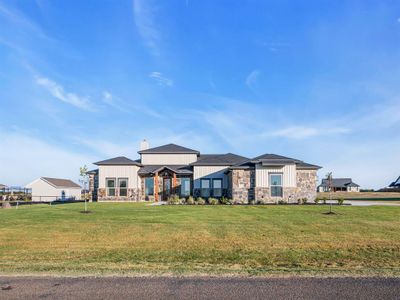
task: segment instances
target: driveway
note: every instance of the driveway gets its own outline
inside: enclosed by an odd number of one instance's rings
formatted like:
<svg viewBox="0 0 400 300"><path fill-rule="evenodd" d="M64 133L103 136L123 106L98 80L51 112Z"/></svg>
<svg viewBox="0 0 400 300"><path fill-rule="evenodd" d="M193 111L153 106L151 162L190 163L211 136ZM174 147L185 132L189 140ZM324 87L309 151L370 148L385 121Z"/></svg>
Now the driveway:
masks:
<svg viewBox="0 0 400 300"><path fill-rule="evenodd" d="M88 277L84 278L30 277L0 277L0 299L110 299L244 299L369 299L399 299L400 291L400 278L237 278L189 277L137 277L133 278L123 277L104 277L100 278Z"/></svg>

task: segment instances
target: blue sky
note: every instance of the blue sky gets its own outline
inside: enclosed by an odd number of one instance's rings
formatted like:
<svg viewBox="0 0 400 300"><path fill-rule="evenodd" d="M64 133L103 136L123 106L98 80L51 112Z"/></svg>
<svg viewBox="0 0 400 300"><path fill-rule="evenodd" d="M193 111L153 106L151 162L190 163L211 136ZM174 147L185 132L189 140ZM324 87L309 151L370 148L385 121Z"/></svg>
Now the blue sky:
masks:
<svg viewBox="0 0 400 300"><path fill-rule="evenodd" d="M333 170L334 176L350 177L365 188L381 188L394 180L400 173L400 1L228 1L160 0L100 1L0 0L0 183L23 185L40 176L63 177L78 180L79 166L119 155L136 158L140 139L147 138L152 146L173 142L208 153L232 152L250 157L265 153L275 153L300 159L323 166L320 177Z"/></svg>

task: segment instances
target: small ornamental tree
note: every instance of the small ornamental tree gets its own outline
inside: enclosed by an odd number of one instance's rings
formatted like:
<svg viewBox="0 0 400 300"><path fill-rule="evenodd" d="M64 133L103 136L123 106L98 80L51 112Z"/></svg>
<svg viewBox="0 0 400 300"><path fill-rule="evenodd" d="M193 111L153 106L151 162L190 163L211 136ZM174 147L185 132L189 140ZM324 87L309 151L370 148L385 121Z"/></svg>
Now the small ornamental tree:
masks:
<svg viewBox="0 0 400 300"><path fill-rule="evenodd" d="M86 186L88 179L87 170L88 172L88 170L86 165L82 166L84 167L80 167L80 175L81 179L80 182L82 182L84 190L84 197L85 209L85 213L87 213L87 199L86 190Z"/></svg>

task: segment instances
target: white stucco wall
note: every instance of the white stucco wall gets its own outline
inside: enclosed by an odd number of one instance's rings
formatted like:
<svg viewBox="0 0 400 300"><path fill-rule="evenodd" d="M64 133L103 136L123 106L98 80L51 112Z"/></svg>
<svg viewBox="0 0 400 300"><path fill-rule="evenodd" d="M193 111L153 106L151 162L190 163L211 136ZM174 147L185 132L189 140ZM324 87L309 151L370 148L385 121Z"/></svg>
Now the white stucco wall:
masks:
<svg viewBox="0 0 400 300"><path fill-rule="evenodd" d="M141 163L145 165L186 165L194 162L197 161L197 155L195 154L141 154Z"/></svg>
<svg viewBox="0 0 400 300"><path fill-rule="evenodd" d="M106 178L128 178L128 188L140 188L140 183L138 173L139 167L134 165L115 165L111 166L99 166L99 188L106 188Z"/></svg>
<svg viewBox="0 0 400 300"><path fill-rule="evenodd" d="M255 187L269 187L269 174L273 173L282 174L282 187L296 187L296 165L294 164L286 165L282 167L264 167L260 164L256 164L256 178Z"/></svg>
<svg viewBox="0 0 400 300"><path fill-rule="evenodd" d="M62 191L66 192L65 193L65 198L75 197L76 200L80 200L81 196L81 188L70 188L64 187L57 188L43 180L39 178L26 186L26 188L32 188L32 201L45 201L47 202L54 201L62 197Z"/></svg>
<svg viewBox="0 0 400 300"><path fill-rule="evenodd" d="M228 186L228 177L223 173L227 170L228 166L194 166L193 175L194 184L194 188L200 188L200 179L203 178L219 178L223 179L223 188L227 188Z"/></svg>

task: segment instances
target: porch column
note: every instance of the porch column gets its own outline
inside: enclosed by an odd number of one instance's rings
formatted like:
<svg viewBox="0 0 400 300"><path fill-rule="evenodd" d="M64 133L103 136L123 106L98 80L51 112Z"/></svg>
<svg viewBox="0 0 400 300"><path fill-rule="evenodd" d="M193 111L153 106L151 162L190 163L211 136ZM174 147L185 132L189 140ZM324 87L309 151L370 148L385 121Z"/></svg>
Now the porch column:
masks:
<svg viewBox="0 0 400 300"><path fill-rule="evenodd" d="M176 192L177 180L176 173L173 173L173 191L174 195Z"/></svg>
<svg viewBox="0 0 400 300"><path fill-rule="evenodd" d="M159 189L158 184L158 172L156 172L154 178L154 193L155 201L158 202L158 187Z"/></svg>

